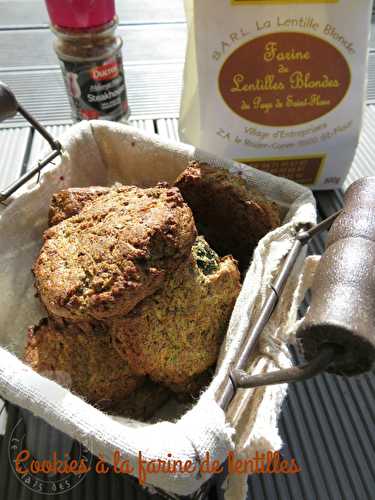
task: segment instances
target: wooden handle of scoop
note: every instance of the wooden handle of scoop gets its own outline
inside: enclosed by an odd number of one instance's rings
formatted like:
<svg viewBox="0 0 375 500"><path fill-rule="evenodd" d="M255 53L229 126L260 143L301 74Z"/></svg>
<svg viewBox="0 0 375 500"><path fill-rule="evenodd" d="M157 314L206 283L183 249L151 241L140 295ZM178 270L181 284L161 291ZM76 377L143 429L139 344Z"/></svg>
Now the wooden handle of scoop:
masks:
<svg viewBox="0 0 375 500"><path fill-rule="evenodd" d="M311 304L303 322L296 334L306 359L310 360L319 354L324 346L328 344L335 348L337 355L327 371L342 375L356 375L370 370L375 361L375 176L358 180L346 192L344 209L332 225L324 254L319 265L313 282Z"/></svg>

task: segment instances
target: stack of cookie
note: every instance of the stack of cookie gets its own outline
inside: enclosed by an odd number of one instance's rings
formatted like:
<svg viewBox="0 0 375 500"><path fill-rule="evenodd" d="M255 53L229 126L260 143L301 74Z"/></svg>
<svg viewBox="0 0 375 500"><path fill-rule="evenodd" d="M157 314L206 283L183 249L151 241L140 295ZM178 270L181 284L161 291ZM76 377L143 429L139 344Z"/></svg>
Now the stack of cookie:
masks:
<svg viewBox="0 0 375 500"><path fill-rule="evenodd" d="M279 224L278 209L274 204L252 193L243 181L212 167L195 163L190 165L172 187L164 183L145 189L133 186L123 186L68 189L55 194L50 205L49 228L44 235L44 243L34 266L35 284L40 299L49 314L38 325L29 329L24 360L38 372L67 385L72 391L101 408L121 412L140 419L149 417L172 393L193 393L202 383L206 370L215 364L234 304L240 290L240 273L234 255L244 271L249 262L252 250L260 238Z"/></svg>

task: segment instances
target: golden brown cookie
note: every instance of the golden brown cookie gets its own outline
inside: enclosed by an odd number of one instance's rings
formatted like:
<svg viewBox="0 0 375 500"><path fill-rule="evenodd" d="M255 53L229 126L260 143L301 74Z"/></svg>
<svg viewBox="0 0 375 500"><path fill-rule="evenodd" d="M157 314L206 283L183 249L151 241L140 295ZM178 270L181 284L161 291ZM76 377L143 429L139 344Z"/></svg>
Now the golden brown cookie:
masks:
<svg viewBox="0 0 375 500"><path fill-rule="evenodd" d="M79 213L83 207L97 198L109 192L110 188L96 186L91 187L79 188L71 188L59 191L53 195L50 205L49 212L49 226L55 225L62 221Z"/></svg>
<svg viewBox="0 0 375 500"><path fill-rule="evenodd" d="M111 331L114 341L114 346L129 364L134 372L140 375L149 375L155 381L160 382L177 392L190 392L196 384L196 377L216 362L221 344L228 325L232 310L240 289L240 275L236 263L232 257L219 258L202 237L198 237L193 247L190 261L182 264L178 270L167 279L162 289L144 300L126 316L113 319Z"/></svg>
<svg viewBox="0 0 375 500"><path fill-rule="evenodd" d="M273 202L268 200L255 189L251 189L245 181L238 175L234 175L223 169L210 166L203 163L191 162L188 167L178 178L175 183L193 212L199 233L204 235L211 247L221 255L232 255L238 261L242 273L247 269L253 252L260 239L281 224L278 206Z"/></svg>
<svg viewBox="0 0 375 500"><path fill-rule="evenodd" d="M111 339L105 326L101 324L67 323L63 325L55 323L52 319L45 318L36 326L29 329L24 357L24 361L40 374L56 381L65 386L88 401L102 408L110 408L126 398L138 387L143 383L143 378L133 374L130 370L129 366L119 355L112 345Z"/></svg>
<svg viewBox="0 0 375 500"><path fill-rule="evenodd" d="M172 188L164 183L155 187L146 189L135 187L116 187L84 206L79 213L50 228L44 235L44 243L33 269L40 298L50 314L77 321L98 320L126 314L138 303L161 287L169 273L175 271L180 264L187 259L196 236L196 231L192 213L177 188Z"/></svg>

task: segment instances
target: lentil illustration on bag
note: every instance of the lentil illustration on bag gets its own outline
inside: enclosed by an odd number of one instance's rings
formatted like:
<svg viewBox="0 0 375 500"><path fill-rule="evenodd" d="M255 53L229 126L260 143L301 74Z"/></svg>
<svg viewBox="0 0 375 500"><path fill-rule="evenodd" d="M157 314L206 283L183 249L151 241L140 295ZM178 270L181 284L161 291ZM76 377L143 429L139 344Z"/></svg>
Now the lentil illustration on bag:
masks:
<svg viewBox="0 0 375 500"><path fill-rule="evenodd" d="M316 189L332 189L340 187L344 181L353 160L361 128L365 98L369 32L372 2L368 0L316 0L312 2L297 0L293 2L274 0L185 0L189 29L179 130L182 140L226 158L233 159L279 176L285 177Z"/></svg>

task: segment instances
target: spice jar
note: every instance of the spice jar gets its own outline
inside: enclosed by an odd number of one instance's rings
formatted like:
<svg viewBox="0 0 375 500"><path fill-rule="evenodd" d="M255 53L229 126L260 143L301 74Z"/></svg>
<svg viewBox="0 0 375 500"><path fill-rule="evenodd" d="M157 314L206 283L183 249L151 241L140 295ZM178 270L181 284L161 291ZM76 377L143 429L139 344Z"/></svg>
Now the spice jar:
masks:
<svg viewBox="0 0 375 500"><path fill-rule="evenodd" d="M122 58L122 39L114 33L118 23L115 11L114 0L46 0L52 30L56 36L54 48L60 61L64 79L72 109L73 119L77 120L86 119L99 119L117 120L126 119L129 112Z"/></svg>

